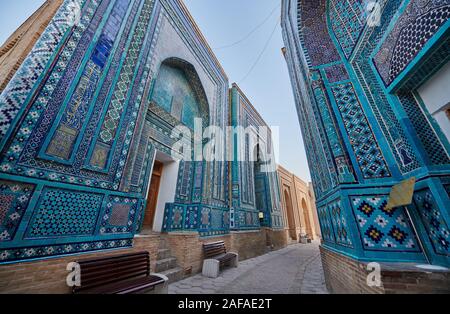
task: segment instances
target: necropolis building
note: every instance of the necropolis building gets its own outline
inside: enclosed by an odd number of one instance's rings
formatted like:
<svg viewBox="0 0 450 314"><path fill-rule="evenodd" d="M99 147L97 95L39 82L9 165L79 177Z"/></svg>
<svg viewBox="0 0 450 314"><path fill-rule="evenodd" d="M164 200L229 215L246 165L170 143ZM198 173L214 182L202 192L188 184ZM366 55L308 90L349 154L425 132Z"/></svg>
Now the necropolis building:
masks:
<svg viewBox="0 0 450 314"><path fill-rule="evenodd" d="M229 161L229 149L219 150L218 161L207 161L187 152L184 148L200 145L200 153L206 142L193 136L180 139L172 133L177 125L189 133L198 127L202 132L212 125L224 130L233 123L243 123L254 126L265 124L237 87L230 91L228 78L181 1L171 0L50 0L15 32L1 50L2 73L0 107L0 263L9 263L114 249L146 249L151 251L153 260L159 258L160 232L166 232L165 244L169 244L184 273L198 272L201 262L201 244L205 237L220 237L238 252L244 246L243 257L263 253L266 247L266 232L277 239L284 235L276 171L261 174L257 165ZM47 291L63 291L65 263L74 259L70 257L47 262L55 266L53 284ZM14 271L14 265L2 266L3 284L15 278L6 279L8 270ZM240 143L247 153L260 155L247 143ZM33 263L27 263L21 271L33 273ZM271 139L257 136L258 140L271 146ZM261 232L261 224L268 228ZM260 221L260 211L265 220Z"/></svg>
<svg viewBox="0 0 450 314"><path fill-rule="evenodd" d="M449 50L450 0L365 1L355 0L284 0L282 11L283 35L286 47L284 51L290 74L312 175L323 239L322 254L328 278L343 282L339 272L348 273L348 267L335 268L337 264L344 265L356 260L366 262L382 261L426 263L428 259L432 264L450 266L450 225L449 92L450 81ZM388 196L393 185L412 177L417 179L412 203L406 207L387 209Z"/></svg>

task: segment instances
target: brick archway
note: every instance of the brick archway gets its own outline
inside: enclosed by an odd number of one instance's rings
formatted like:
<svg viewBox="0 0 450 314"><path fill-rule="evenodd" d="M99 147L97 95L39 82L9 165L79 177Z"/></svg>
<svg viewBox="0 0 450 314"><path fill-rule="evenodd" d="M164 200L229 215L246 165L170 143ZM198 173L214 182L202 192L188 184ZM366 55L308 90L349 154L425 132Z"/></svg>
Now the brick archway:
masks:
<svg viewBox="0 0 450 314"><path fill-rule="evenodd" d="M292 240L297 240L296 229L294 215L292 200L291 195L289 189L284 189L284 195L286 207L287 219L288 221L289 235Z"/></svg>

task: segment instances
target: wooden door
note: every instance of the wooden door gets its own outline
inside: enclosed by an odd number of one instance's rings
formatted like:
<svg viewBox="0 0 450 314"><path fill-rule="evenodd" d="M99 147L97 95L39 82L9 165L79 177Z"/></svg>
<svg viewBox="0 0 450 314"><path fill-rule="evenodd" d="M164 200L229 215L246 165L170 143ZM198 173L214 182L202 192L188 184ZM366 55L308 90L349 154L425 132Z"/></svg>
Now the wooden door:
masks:
<svg viewBox="0 0 450 314"><path fill-rule="evenodd" d="M146 208L143 225L144 227L151 228L153 227L154 218L156 209L161 178L163 168L163 164L159 161L155 161L152 174L149 190Z"/></svg>

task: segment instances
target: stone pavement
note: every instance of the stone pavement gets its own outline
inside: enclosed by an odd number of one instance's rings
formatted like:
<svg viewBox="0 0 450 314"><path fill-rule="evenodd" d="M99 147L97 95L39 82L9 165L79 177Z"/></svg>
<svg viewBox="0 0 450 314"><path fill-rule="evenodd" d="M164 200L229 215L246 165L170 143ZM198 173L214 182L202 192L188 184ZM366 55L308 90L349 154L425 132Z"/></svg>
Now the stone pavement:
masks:
<svg viewBox="0 0 450 314"><path fill-rule="evenodd" d="M214 279L204 277L200 274L191 277L181 281L173 283L169 287L169 294L324 294L328 293L326 287L321 262L319 248L317 244L295 244L283 249L271 252L267 254L240 262L238 268L228 268L222 271L219 277Z"/></svg>

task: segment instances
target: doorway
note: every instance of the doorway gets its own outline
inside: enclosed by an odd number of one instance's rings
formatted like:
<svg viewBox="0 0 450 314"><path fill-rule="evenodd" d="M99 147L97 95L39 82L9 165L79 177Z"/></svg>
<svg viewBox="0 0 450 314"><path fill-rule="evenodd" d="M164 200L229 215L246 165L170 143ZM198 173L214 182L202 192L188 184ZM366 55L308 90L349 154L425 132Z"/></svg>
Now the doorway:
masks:
<svg viewBox="0 0 450 314"><path fill-rule="evenodd" d="M163 169L164 166L162 162L155 161L151 178L151 181L148 193L147 202L144 218L143 225L143 230L152 230L154 222L160 186Z"/></svg>

